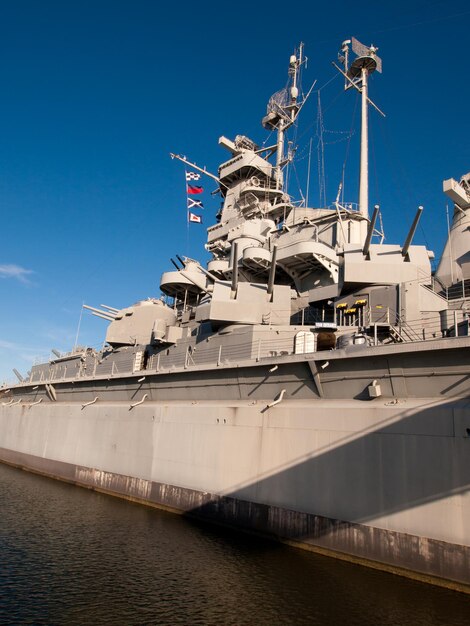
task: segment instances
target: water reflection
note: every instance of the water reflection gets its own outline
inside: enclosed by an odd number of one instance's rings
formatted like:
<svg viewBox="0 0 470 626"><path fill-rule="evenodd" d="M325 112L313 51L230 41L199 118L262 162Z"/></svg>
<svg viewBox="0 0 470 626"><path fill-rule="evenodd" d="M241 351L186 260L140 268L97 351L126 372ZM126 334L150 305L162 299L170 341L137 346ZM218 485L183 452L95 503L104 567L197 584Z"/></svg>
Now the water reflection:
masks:
<svg viewBox="0 0 470 626"><path fill-rule="evenodd" d="M133 624L238 624L399 625L467 625L470 612L470 597L297 550L223 529L193 522L181 517L116 499L0 465L0 624Z"/></svg>

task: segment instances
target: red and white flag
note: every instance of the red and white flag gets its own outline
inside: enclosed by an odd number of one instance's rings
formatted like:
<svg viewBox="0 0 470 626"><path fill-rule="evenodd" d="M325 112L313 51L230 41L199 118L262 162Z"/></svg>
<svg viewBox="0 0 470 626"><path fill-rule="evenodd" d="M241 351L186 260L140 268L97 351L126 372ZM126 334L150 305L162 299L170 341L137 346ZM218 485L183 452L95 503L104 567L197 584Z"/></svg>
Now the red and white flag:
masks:
<svg viewBox="0 0 470 626"><path fill-rule="evenodd" d="M195 214L189 211L188 214L188 221L190 222L197 223L201 223L202 225L202 216Z"/></svg>
<svg viewBox="0 0 470 626"><path fill-rule="evenodd" d="M203 193L203 187L201 186L192 185L188 184L187 187L187 193L193 195L199 194Z"/></svg>

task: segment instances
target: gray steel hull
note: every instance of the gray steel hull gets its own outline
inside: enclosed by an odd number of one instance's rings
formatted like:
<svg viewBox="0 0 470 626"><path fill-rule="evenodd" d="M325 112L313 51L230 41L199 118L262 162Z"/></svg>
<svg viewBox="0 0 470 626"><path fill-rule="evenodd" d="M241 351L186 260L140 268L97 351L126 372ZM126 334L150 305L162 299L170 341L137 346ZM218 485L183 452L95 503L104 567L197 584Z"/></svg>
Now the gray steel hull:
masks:
<svg viewBox="0 0 470 626"><path fill-rule="evenodd" d="M92 488L266 534L307 547L463 589L470 589L470 419L468 337L421 346L366 349L346 354L341 351L210 369L199 368L171 373L147 373L144 381L133 377L54 382L58 401L47 399L43 386L22 385L13 389L13 402L0 405L0 457L3 461ZM371 400L366 391L373 378L380 381L382 396Z"/></svg>

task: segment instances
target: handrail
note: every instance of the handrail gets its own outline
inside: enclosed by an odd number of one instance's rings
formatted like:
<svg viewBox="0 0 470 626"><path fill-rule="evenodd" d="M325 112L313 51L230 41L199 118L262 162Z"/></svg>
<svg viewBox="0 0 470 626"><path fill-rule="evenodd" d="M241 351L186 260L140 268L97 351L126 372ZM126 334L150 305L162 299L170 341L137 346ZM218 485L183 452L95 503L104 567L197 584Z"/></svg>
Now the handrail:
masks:
<svg viewBox="0 0 470 626"><path fill-rule="evenodd" d="M216 337L201 339L194 345L182 348L172 347L166 348L149 356L145 369L134 370L135 354L133 350L122 352L111 352L98 361L93 354L88 356L83 368L53 369L47 361L42 367L33 368L28 378L21 386L30 385L45 386L50 400L55 400L54 385L68 381L136 374L139 381L148 371L163 372L176 371L202 366L211 366L216 367L250 361L257 362L263 359L317 351L315 341L303 343L296 341L297 332L309 331L308 325L296 327L265 339L260 338L242 343L225 344ZM374 345L382 344L385 336L395 335L394 340L401 342L419 342L442 338L445 332L465 320L464 312L459 310L443 316L441 312L431 312L410 320L398 315L397 311L389 307L377 311L364 306L360 319L350 316L349 323L339 327L341 333L362 331L374 338Z"/></svg>

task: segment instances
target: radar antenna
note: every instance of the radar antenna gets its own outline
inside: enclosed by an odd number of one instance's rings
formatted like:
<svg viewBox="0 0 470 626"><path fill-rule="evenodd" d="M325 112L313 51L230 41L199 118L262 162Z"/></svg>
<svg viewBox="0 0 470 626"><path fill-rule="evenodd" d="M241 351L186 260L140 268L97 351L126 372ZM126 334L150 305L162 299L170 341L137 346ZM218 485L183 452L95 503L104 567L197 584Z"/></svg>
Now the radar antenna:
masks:
<svg viewBox="0 0 470 626"><path fill-rule="evenodd" d="M382 72L382 59L376 55L378 48L372 45L367 47L353 37L343 42L338 57L344 67L344 71L334 63L333 64L345 78L345 90L355 88L361 93L362 99L361 132L360 173L359 198L359 213L365 218L361 223L361 242L364 243L367 232L367 220L369 220L368 203L368 107L370 103L381 115L386 116L368 97L368 77L375 71ZM350 44L355 57L350 63Z"/></svg>
<svg viewBox="0 0 470 626"><path fill-rule="evenodd" d="M299 90L298 86L300 69L302 65L307 63L307 58L303 54L303 42L290 58L288 74L289 76L290 87L286 87L272 95L268 103L266 116L262 120L263 127L269 130L277 130L276 165L276 175L277 188L282 188L282 167L289 161L284 156L284 148L285 132L295 121L302 107L310 94L310 91L300 104L299 101Z"/></svg>

